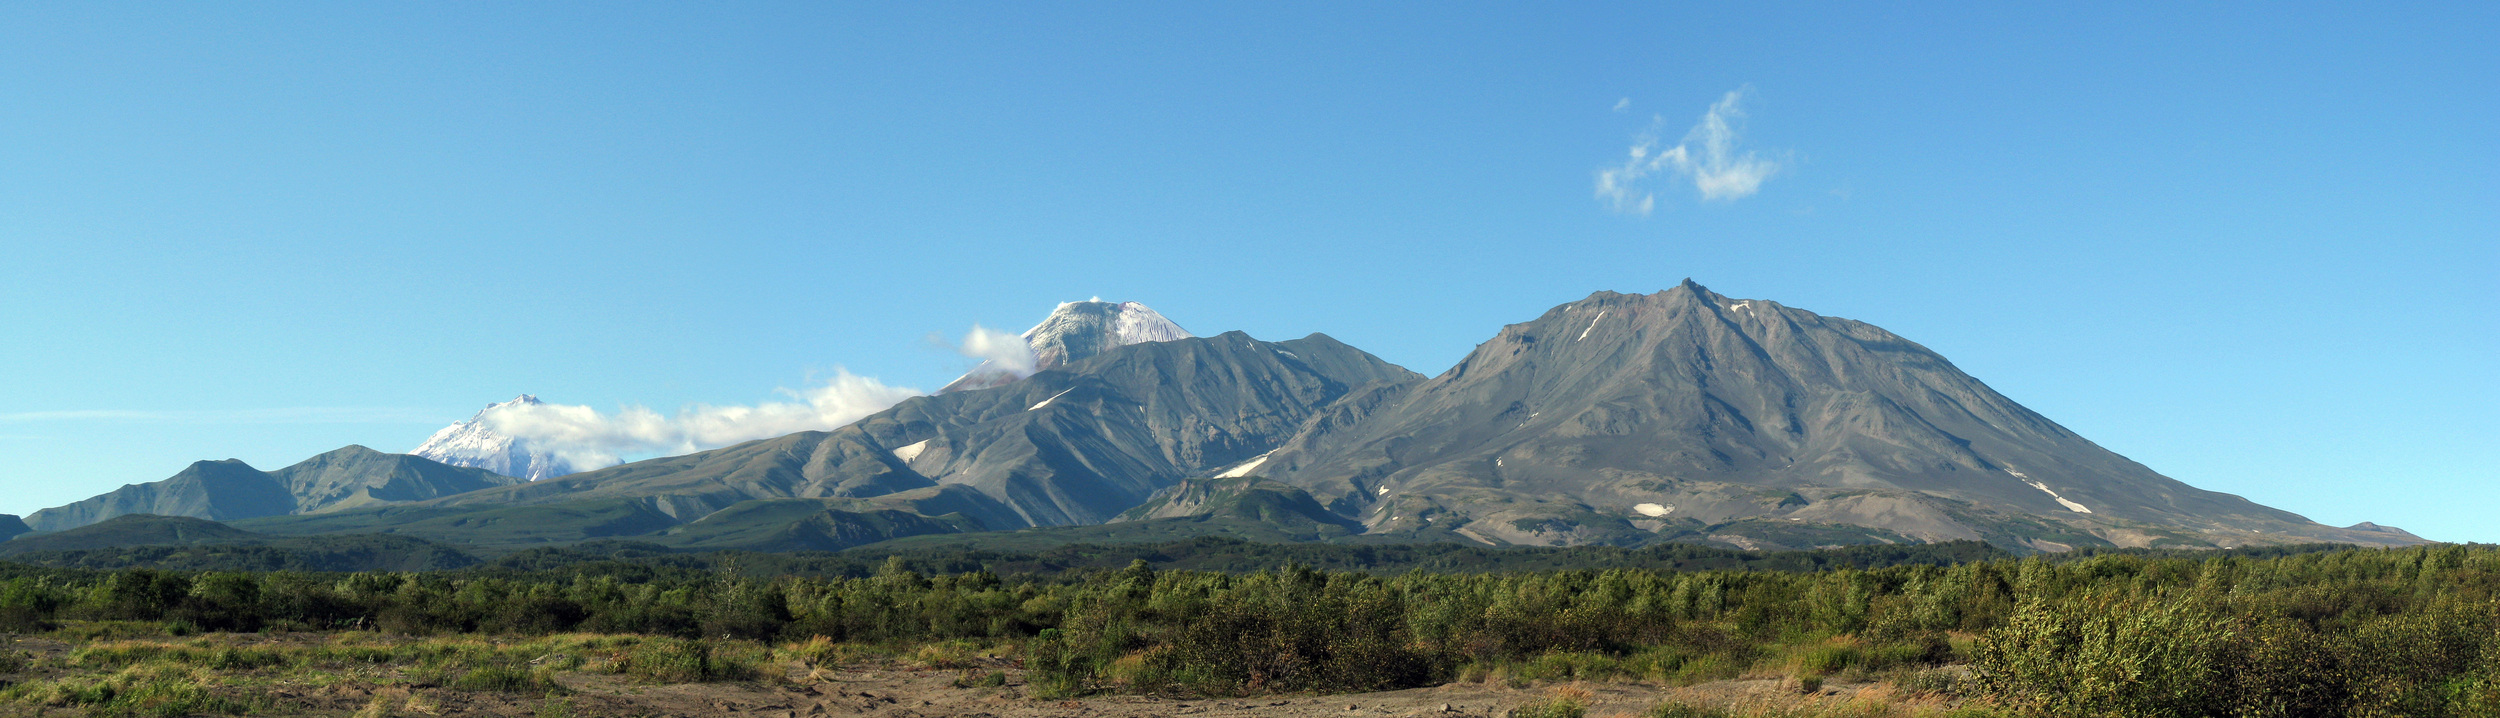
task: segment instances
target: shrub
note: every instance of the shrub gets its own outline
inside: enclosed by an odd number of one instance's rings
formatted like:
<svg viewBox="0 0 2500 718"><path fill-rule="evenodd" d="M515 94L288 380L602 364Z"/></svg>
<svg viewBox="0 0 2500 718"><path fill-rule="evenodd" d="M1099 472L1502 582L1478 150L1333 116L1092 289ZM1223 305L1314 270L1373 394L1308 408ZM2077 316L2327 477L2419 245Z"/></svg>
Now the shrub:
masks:
<svg viewBox="0 0 2500 718"><path fill-rule="evenodd" d="M241 714L251 710L247 704L211 693L206 687L209 679L197 669L163 664L133 666L105 676L73 676L54 681L10 687L0 693L0 699L19 700L43 705L81 708L92 716L141 716L171 718L201 714Z"/></svg>
<svg viewBox="0 0 2500 718"><path fill-rule="evenodd" d="M960 688L991 687L1000 687L1005 685L1007 676L1002 672L977 670L968 670L959 675L952 683L953 687Z"/></svg>
<svg viewBox="0 0 2500 718"><path fill-rule="evenodd" d="M191 580L181 575L145 569L134 569L112 574L94 594L95 612L100 618L145 621L159 620L181 603L191 590Z"/></svg>
<svg viewBox="0 0 2500 718"><path fill-rule="evenodd" d="M1583 718L1586 713L1586 703L1592 697L1588 691L1572 686L1554 688L1547 697L1516 707L1507 714L1511 718Z"/></svg>
<svg viewBox="0 0 2500 718"><path fill-rule="evenodd" d="M569 698L550 693L534 712L535 718L574 718L576 714Z"/></svg>
<svg viewBox="0 0 2500 718"><path fill-rule="evenodd" d="M1938 669L1929 669L1912 672L1898 677L1891 682L1895 688L1906 694L1945 697L1955 697L1960 696L1961 676L1953 671Z"/></svg>
<svg viewBox="0 0 2500 718"><path fill-rule="evenodd" d="M1798 670L1802 676L1822 676L1865 663L1857 646L1844 643L1813 646L1807 649L1799 658Z"/></svg>
<svg viewBox="0 0 2500 718"><path fill-rule="evenodd" d="M2033 599L2016 612L2007 625L1990 632L1979 646L1973 672L1983 691L2013 706L2054 715L2194 716L2224 714L2226 693L2218 689L2229 658L2222 652L2235 633L2232 625L2189 601L2091 600L2053 603Z"/></svg>
<svg viewBox="0 0 2500 718"><path fill-rule="evenodd" d="M1698 706L1678 701L1670 701L1654 707L1643 715L1647 718L1735 718L1734 714L1726 710L1708 707Z"/></svg>
<svg viewBox="0 0 2500 718"><path fill-rule="evenodd" d="M0 633L38 633L52 630L57 626L45 618L46 614L32 607L13 605L0 605Z"/></svg>
<svg viewBox="0 0 2500 718"><path fill-rule="evenodd" d="M742 586L732 590L713 606L701 624L702 636L754 640L769 640L778 636L791 621L792 616L783 593L767 587Z"/></svg>
<svg viewBox="0 0 2500 718"><path fill-rule="evenodd" d="M837 665L845 654L841 647L826 636L815 636L804 642L788 644L781 652L782 657L799 662L811 668L823 668Z"/></svg>
<svg viewBox="0 0 2500 718"><path fill-rule="evenodd" d="M563 690L547 676L533 671L507 666L487 666L468 671L450 684L453 689L467 691L511 693L538 692L554 692Z"/></svg>
<svg viewBox="0 0 2500 718"><path fill-rule="evenodd" d="M619 665L624 673L663 683L686 683L743 680L753 676L751 667L716 659L712 644L699 640L661 638L644 642L632 649Z"/></svg>
<svg viewBox="0 0 2500 718"><path fill-rule="evenodd" d="M948 670L962 668L970 664L974 658L974 648L965 642L945 642L923 645L911 654L909 663L918 668L936 670Z"/></svg>
<svg viewBox="0 0 2500 718"><path fill-rule="evenodd" d="M579 604L565 598L549 596L536 596L512 601L494 615L492 626L498 633L540 635L573 630L589 617L589 612Z"/></svg>

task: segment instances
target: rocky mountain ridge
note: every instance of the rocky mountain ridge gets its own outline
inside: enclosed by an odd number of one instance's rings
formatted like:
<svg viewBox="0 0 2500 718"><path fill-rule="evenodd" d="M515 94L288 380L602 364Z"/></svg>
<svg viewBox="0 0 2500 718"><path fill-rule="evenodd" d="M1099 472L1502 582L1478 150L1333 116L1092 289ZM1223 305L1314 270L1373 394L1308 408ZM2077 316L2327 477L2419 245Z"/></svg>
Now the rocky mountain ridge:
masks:
<svg viewBox="0 0 2500 718"><path fill-rule="evenodd" d="M2096 547L2224 547L2328 541L2380 545L2420 544L2419 536L2369 523L2340 528L2176 481L2099 446L2002 395L1927 348L1870 324L1716 293L1690 281L1650 295L1599 292L1504 329L1440 376L1425 378L1323 335L1270 343L1236 332L1198 339L1136 303L1066 303L1024 338L1051 365L1027 376L1004 375L909 400L849 425L527 482L467 468L501 483L401 491L369 457L320 458L265 475L237 462L202 462L174 478L39 513L26 522L42 531L132 512L234 520L268 534L385 533L514 546L632 536L688 545L831 549L930 534L1030 529L1092 540L1215 532L1302 540L1463 541L1494 545L1639 545L1669 541L1770 549L1977 539L2024 552Z"/></svg>
<svg viewBox="0 0 2500 718"><path fill-rule="evenodd" d="M385 453L354 444L266 473L235 459L199 461L167 480L131 485L72 504L37 511L23 520L34 531L61 531L131 514L189 517L218 521L337 511L422 500L513 484L521 480L478 469L450 466L420 457Z"/></svg>

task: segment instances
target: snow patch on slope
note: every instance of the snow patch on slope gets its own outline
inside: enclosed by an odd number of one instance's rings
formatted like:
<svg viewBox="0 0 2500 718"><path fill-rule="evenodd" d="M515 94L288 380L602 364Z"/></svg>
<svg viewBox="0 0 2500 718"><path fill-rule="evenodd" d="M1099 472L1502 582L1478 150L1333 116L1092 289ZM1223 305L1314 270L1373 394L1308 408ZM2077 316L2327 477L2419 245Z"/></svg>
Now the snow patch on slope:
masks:
<svg viewBox="0 0 2500 718"><path fill-rule="evenodd" d="M1030 406L1027 411L1040 409L1048 405L1057 398L1073 390L1073 386L1070 389L1064 390Z"/></svg>
<svg viewBox="0 0 2500 718"><path fill-rule="evenodd" d="M1591 323L1575 341L1581 341L1586 339L1597 324L1603 319L1608 310L1601 310L1601 312L1593 319Z"/></svg>
<svg viewBox="0 0 2500 718"><path fill-rule="evenodd" d="M1214 478L1240 478L1248 475L1266 461L1272 452L1263 453L1252 459L1217 474Z"/></svg>
<svg viewBox="0 0 2500 718"><path fill-rule="evenodd" d="M900 460L908 463L924 452L931 440L926 439L895 449L891 452Z"/></svg>
<svg viewBox="0 0 2500 718"><path fill-rule="evenodd" d="M1673 511L1675 507L1654 503L1640 503L1633 507L1635 511L1643 515L1653 517L1664 517Z"/></svg>
<svg viewBox="0 0 2500 718"><path fill-rule="evenodd" d="M2089 514L2093 512L2082 504L2064 498L2041 482L2032 480L2021 472L2008 468L2006 472L2034 488L2046 493L2059 504L2073 512Z"/></svg>

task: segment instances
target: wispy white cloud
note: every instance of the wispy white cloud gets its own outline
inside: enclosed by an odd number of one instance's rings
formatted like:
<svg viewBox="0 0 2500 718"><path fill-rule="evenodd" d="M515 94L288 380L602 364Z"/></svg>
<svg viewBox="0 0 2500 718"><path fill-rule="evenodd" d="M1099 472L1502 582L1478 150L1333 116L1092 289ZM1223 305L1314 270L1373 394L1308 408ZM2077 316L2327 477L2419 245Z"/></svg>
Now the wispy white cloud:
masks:
<svg viewBox="0 0 2500 718"><path fill-rule="evenodd" d="M629 406L608 414L586 406L545 403L499 407L481 416L488 429L537 445L584 469L613 465L631 456L672 455L805 431L830 431L924 392L886 384L839 369L835 376L821 385L802 390L782 390L792 401L758 403L752 406L690 406L669 417L641 406Z"/></svg>
<svg viewBox="0 0 2500 718"><path fill-rule="evenodd" d="M976 371L989 370L1003 371L1020 378L1034 374L1039 360L1025 339L1018 335L986 328L975 324L956 350L964 356L984 361Z"/></svg>
<svg viewBox="0 0 2500 718"><path fill-rule="evenodd" d="M0 413L0 422L20 422L24 423L76 421L154 423L310 424L367 423L430 423L439 419L439 412L421 409L378 407L285 407L275 408L227 410L64 410Z"/></svg>
<svg viewBox="0 0 2500 718"><path fill-rule="evenodd" d="M1627 110L1631 104L1631 100L1628 96L1620 99L1612 106L1612 111L1617 112L1622 112Z"/></svg>
<svg viewBox="0 0 2500 718"><path fill-rule="evenodd" d="M679 454L804 431L822 431L841 427L925 392L891 385L839 369L823 384L802 390L780 390L792 400L744 406L693 405L668 416L639 405L604 413L588 406L545 403L500 406L482 416L487 428L551 451L575 466L586 469L613 465L631 457ZM954 349L966 357L983 360L982 371L1005 371L1018 378L1034 373L1038 361L1022 336L975 325Z"/></svg>
<svg viewBox="0 0 2500 718"><path fill-rule="evenodd" d="M1676 144L1667 147L1663 140L1664 116L1655 116L1650 126L1636 135L1623 165L1598 170L1595 182L1595 194L1611 211L1648 216L1657 205L1657 193L1651 185L1690 183L1703 201L1732 201L1756 194L1763 183L1779 172L1780 164L1739 147L1745 113L1741 105L1748 91L1742 88L1724 94ZM1651 178L1669 178L1655 184Z"/></svg>

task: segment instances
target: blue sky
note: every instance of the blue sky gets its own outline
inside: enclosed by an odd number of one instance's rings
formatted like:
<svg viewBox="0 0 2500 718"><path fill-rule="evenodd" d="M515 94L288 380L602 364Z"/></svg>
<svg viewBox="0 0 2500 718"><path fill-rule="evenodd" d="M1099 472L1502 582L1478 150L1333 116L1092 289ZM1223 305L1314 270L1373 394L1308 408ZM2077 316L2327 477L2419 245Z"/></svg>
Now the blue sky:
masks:
<svg viewBox="0 0 2500 718"><path fill-rule="evenodd" d="M521 392L606 409L770 402L843 371L930 390L970 365L944 344L976 324L1021 330L1062 300L1142 300L1200 335L1235 329L1273 340L1322 331L1421 372L1439 373L1500 327L1597 290L1656 292L1689 276L1718 291L1871 322L1928 345L2014 399L2169 476L2340 525L2370 519L2445 540L2497 541L2500 331L2500 6L1972 6L1371 4L1091 4L1075 10L984 4L0 4L0 347L0 512L27 513L228 456L272 469L348 443L406 452L438 427ZM1596 191L1646 132L1655 153L1686 146L1694 168L1660 165L1637 184L1645 215ZM1733 91L1726 151L1715 175L1692 128ZM1753 191L1703 197L1697 179L1761 169Z"/></svg>

